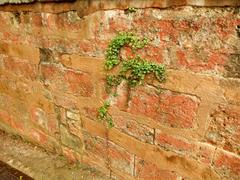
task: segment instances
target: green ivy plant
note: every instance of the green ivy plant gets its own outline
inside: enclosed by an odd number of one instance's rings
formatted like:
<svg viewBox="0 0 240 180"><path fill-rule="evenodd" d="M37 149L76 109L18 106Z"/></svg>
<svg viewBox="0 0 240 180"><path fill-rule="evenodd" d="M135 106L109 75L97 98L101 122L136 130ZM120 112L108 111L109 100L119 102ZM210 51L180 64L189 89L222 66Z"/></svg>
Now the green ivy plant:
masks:
<svg viewBox="0 0 240 180"><path fill-rule="evenodd" d="M137 9L133 7L130 7L128 8L124 11L126 15L127 14L134 13L138 10Z"/></svg>
<svg viewBox="0 0 240 180"><path fill-rule="evenodd" d="M155 78L160 82L164 82L166 79L166 70L164 64L158 64L150 62L144 59L137 55L133 58L129 59L123 59L120 55L120 51L122 47L127 46L131 47L134 53L135 53L137 49L140 49L147 45L149 39L145 38L141 39L132 32L121 32L111 41L106 52L105 68L107 71L111 70L117 66L121 67L118 73L119 74L109 75L106 76L106 90L110 95L115 96L116 94L112 92L112 88L119 86L124 79L127 83L130 88L136 87L138 85L143 85L144 83L145 76L149 74L154 74ZM108 111L110 105L110 101L105 101L103 105L98 110L98 119L103 120L107 123L109 128L112 128L114 126L112 118Z"/></svg>
<svg viewBox="0 0 240 180"><path fill-rule="evenodd" d="M108 126L108 128L110 128L114 127L113 120L111 116L108 111L109 106L110 108L110 103L107 101L105 101L103 105L104 106L101 106L98 110L98 118L103 121L107 122Z"/></svg>
<svg viewBox="0 0 240 180"><path fill-rule="evenodd" d="M134 50L143 48L148 42L148 40L147 38L141 39L134 34L135 33L127 32L121 32L112 40L108 47L106 54L106 59L105 66L106 70L110 70L114 67L119 64L120 60L120 50L123 46L127 45L129 46Z"/></svg>

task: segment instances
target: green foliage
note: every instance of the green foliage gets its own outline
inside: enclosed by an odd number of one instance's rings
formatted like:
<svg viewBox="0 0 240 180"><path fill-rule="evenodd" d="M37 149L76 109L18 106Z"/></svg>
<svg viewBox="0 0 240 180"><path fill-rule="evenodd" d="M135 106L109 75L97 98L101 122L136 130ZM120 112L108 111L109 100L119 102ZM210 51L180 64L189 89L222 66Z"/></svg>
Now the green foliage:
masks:
<svg viewBox="0 0 240 180"><path fill-rule="evenodd" d="M137 9L133 7L130 7L125 10L125 14L135 13L137 10Z"/></svg>
<svg viewBox="0 0 240 180"><path fill-rule="evenodd" d="M145 75L153 73L157 79L161 82L163 82L165 79L165 67L164 65L152 63L140 58L138 55L136 58L124 61L123 61L121 70L120 71L120 77L123 77L126 81L127 79L128 84L130 87L134 87L137 85L143 84L143 83L145 76Z"/></svg>
<svg viewBox="0 0 240 180"><path fill-rule="evenodd" d="M106 82L107 86L106 89L107 93L110 93L112 88L112 87L117 86L121 83L122 79L122 77L121 76L111 75L107 75L106 78Z"/></svg>
<svg viewBox="0 0 240 180"><path fill-rule="evenodd" d="M106 58L105 67L108 71L109 70L113 68L117 65L119 64L120 60L120 50L123 46L128 45L133 48L133 50L139 49L144 47L148 42L148 41L146 38L142 39L142 40L132 33L130 32L123 32L121 33L120 33L113 39L109 45L106 54Z"/></svg>
<svg viewBox="0 0 240 180"><path fill-rule="evenodd" d="M131 59L126 59L120 58L120 51L123 46L130 46L133 51L143 48L148 42L148 39L145 38L141 39L133 33L129 32L122 32L117 35L111 42L108 47L106 54L106 58L105 65L106 70L110 70L119 65L120 69L117 75L107 75L106 80L107 92L115 97L116 93L111 94L112 92L112 88L117 86L124 80L127 82L129 87L134 87L138 85L142 85L144 81L146 75L153 74L159 82L164 82L166 78L165 73L166 75L165 65L153 63L139 57L138 55ZM103 106L100 107L98 111L98 118L107 122L109 128L114 127L113 121L111 116L108 112L108 110L110 103L106 101Z"/></svg>
<svg viewBox="0 0 240 180"><path fill-rule="evenodd" d="M111 116L108 112L109 106L110 108L110 103L107 101L105 101L103 105L104 106L101 106L98 110L98 119L102 120L103 121L107 122L108 126L108 128L110 128L114 127L113 121Z"/></svg>

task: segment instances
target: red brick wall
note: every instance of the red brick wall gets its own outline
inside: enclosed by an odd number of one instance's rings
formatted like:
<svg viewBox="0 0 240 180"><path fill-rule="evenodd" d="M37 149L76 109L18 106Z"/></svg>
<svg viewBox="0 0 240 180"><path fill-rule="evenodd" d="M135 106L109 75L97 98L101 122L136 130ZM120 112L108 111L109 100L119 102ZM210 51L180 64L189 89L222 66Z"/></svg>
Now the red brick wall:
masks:
<svg viewBox="0 0 240 180"><path fill-rule="evenodd" d="M48 12L8 12L5 8L0 13L0 128L8 132L21 135L26 139L51 151L55 151L66 155L71 162L78 161L86 163L117 179L216 179L240 179L240 41L240 37L238 25L240 25L240 11L238 7L214 8L184 6L165 9L142 8L131 14L125 14L123 10L113 10L97 11L81 18L76 11L68 11L60 13ZM160 95L155 87L160 84L150 79L147 86L141 86L129 91L123 83L117 90L119 95L114 99L114 103L110 110L114 121L115 127L109 130L96 118L98 109L106 96L104 86L105 72L103 68L105 51L109 42L120 31L134 31L140 36L146 36L151 40L148 46L138 53L152 61L166 64L168 73L167 82L161 85L165 89Z"/></svg>

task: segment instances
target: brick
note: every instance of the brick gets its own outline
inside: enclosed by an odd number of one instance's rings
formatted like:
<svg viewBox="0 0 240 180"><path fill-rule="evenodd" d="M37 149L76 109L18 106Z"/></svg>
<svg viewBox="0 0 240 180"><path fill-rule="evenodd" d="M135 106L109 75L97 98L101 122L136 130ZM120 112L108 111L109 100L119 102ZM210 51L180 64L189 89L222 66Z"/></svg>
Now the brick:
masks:
<svg viewBox="0 0 240 180"><path fill-rule="evenodd" d="M60 125L60 129L61 139L62 144L72 149L73 149L78 152L81 152L82 150L83 145L81 141L77 136L70 134L70 133L66 127L62 125Z"/></svg>
<svg viewBox="0 0 240 180"><path fill-rule="evenodd" d="M158 112L159 96L151 89L149 90L150 92L146 91L149 89L136 89L138 90L134 92L134 94L132 93L131 101L129 103L129 107L128 111L134 114L139 114L154 118L154 120L157 116Z"/></svg>
<svg viewBox="0 0 240 180"><path fill-rule="evenodd" d="M202 163L209 165L213 164L212 163L212 162L214 155L216 149L217 149L216 147L211 145L211 144L199 142L195 145L197 146L196 156L197 160L201 162Z"/></svg>
<svg viewBox="0 0 240 180"><path fill-rule="evenodd" d="M32 139L36 142L37 142L41 145L43 145L47 143L48 141L48 136L42 131L38 129L33 128L31 129L29 134L31 139Z"/></svg>
<svg viewBox="0 0 240 180"><path fill-rule="evenodd" d="M59 122L57 120L56 114L48 114L48 132L49 134L57 139L59 139Z"/></svg>
<svg viewBox="0 0 240 180"><path fill-rule="evenodd" d="M146 161L141 158L137 157L136 156L135 164L136 170L135 174L137 179L150 179L167 180L173 180L182 179L182 177L178 175L179 174L175 172L170 170L165 170L160 168L156 165L152 163Z"/></svg>
<svg viewBox="0 0 240 180"><path fill-rule="evenodd" d="M67 83L68 83L68 87L70 91L74 94L77 94L85 97L89 97L93 95L94 89L91 79L91 78L88 74L82 73L77 73L72 71L68 71L64 74L64 78Z"/></svg>
<svg viewBox="0 0 240 180"><path fill-rule="evenodd" d="M199 104L199 100L197 98L186 95L176 94L166 91L159 95L151 89L144 88L146 89L139 89L133 93L129 105L128 111L134 114L141 115L149 117L162 124L166 126L172 127L183 128L193 128L195 125L195 121L198 108Z"/></svg>
<svg viewBox="0 0 240 180"><path fill-rule="evenodd" d="M3 32L3 38L1 38L5 41L16 43L20 42L21 36L19 32L14 32L16 33L10 32Z"/></svg>
<svg viewBox="0 0 240 180"><path fill-rule="evenodd" d="M103 166L108 166L109 164L108 156L107 145L107 141L104 139L100 137L96 136L95 137L88 133L89 132L83 131L84 142L85 148L85 156L91 158L91 159L94 158L95 163Z"/></svg>
<svg viewBox="0 0 240 180"><path fill-rule="evenodd" d="M129 153L128 151L121 147L111 142L109 142L108 147L109 157L110 163L110 167L116 168L116 169L120 170L120 171L128 174L133 175L134 165L134 155Z"/></svg>
<svg viewBox="0 0 240 180"><path fill-rule="evenodd" d="M77 162L77 160L75 156L75 154L73 150L66 147L63 147L63 154L67 159L70 164L73 164Z"/></svg>
<svg viewBox="0 0 240 180"><path fill-rule="evenodd" d="M140 179L182 179L177 172L191 179L234 179L239 179L238 169L239 141L239 92L238 73L239 35L237 26L240 22L238 16L238 8L201 8L189 7L169 8L162 11L155 7L166 7L174 5L186 5L186 1L177 2L144 2L136 1L134 7L139 8L136 13L125 15L123 9L131 7L129 3L122 2L115 7L114 3L101 3L96 1L89 4L90 10L78 3L76 7L67 4L56 6L52 4L42 4L42 13L28 12L33 10L39 12L36 5L12 7L0 7L5 11L0 12L0 52L1 56L0 69L0 91L12 97L4 98L0 96L0 117L2 126L21 134L27 133L26 138L35 138L38 145L49 144L52 137L55 141L52 145L56 147L61 145L66 156L73 160L76 152L80 152L75 145L84 138L85 142L81 147L81 154L84 147L83 159L90 164L113 174L117 176L123 175L123 179L131 179L135 168L136 177ZM104 53L110 40L115 36L117 31L136 29L137 34L148 37L150 41L146 48L135 52L144 58L168 65L168 73L167 82L161 86L166 90L161 94L152 86L157 87L151 76L146 77L147 83L146 88L141 87L129 90L123 85L117 89L119 96L113 99L112 111L115 128L109 130L100 122L96 122L97 110L101 101L108 96L102 97L104 74L103 66L104 62ZM133 166L133 154L145 162L141 167ZM126 47L123 51L123 56L132 56L130 49ZM76 12L59 13L65 8L73 10L81 6ZM27 13L14 14L6 11L23 10ZM205 1L205 5L216 5L217 1ZM190 1L196 5L204 5L203 1ZM83 129L92 134L88 136L81 133ZM72 109L78 109L81 114L81 122L79 115ZM99 9L113 9L91 13ZM57 106L57 111L53 112L53 103ZM223 1L220 5L229 5L229 2ZM86 12L91 14L80 19ZM29 109L36 108L32 114ZM59 134L59 122L62 130ZM156 8L140 8L144 6ZM219 174L218 178L215 171Z"/></svg>
<svg viewBox="0 0 240 180"><path fill-rule="evenodd" d="M61 106L68 109L73 109L77 108L77 101L75 97L68 95L64 95L64 96L60 93L55 93L54 96L54 101L56 105Z"/></svg>
<svg viewBox="0 0 240 180"><path fill-rule="evenodd" d="M42 20L41 13L32 13L31 16L31 22L33 27L41 28L42 24Z"/></svg>
<svg viewBox="0 0 240 180"><path fill-rule="evenodd" d="M92 167L90 168L94 168L106 175L108 177L110 177L110 173L111 171L106 164L100 162L95 158L94 154L87 153L89 154L86 155L85 153L82 157L82 162L86 165Z"/></svg>
<svg viewBox="0 0 240 180"><path fill-rule="evenodd" d="M206 133L205 137L207 141L219 147L221 147L226 150L237 154L240 155L239 144L240 146L240 139L239 141L240 135L240 127L239 129L240 121L240 107L238 106L226 105L221 105L211 113L210 118L211 116L211 121Z"/></svg>
<svg viewBox="0 0 240 180"><path fill-rule="evenodd" d="M131 26L129 19L123 16L120 15L124 12L120 12L119 11L120 17L119 16L117 11L116 10L116 15L111 17L107 17L109 20L109 31L112 32L116 33L117 32L127 31L130 30ZM106 13L105 16L108 16Z"/></svg>
<svg viewBox="0 0 240 180"><path fill-rule="evenodd" d="M218 150L217 151L214 160L214 166L217 172L218 173L222 176L220 177L226 178L239 179L240 177L240 160L239 156L236 156L236 155L220 149Z"/></svg>
<svg viewBox="0 0 240 180"><path fill-rule="evenodd" d="M94 89L91 79L91 78L88 74L84 73L71 71L69 70L65 70L59 67L51 65L42 65L41 71L46 86L48 86L54 90L57 91L61 91L65 93L70 93L75 95L79 95L85 97L89 97L93 95Z"/></svg>
<svg viewBox="0 0 240 180"><path fill-rule="evenodd" d="M165 116L162 121L166 124L170 125L172 127L189 128L193 128L195 125L195 121L198 108L199 104L199 100L197 98L185 95L175 94L161 94L160 97L161 104L160 105L160 112L162 112L163 116Z"/></svg>
<svg viewBox="0 0 240 180"><path fill-rule="evenodd" d="M172 41L175 41L178 35L178 33L174 27L173 24L175 23L171 20L161 20L157 22L156 27L157 28L159 28L160 29L159 34L162 41L163 39L163 42L166 38L170 38L171 36Z"/></svg>
<svg viewBox="0 0 240 180"><path fill-rule="evenodd" d="M72 110L69 111L68 109L66 112L66 117L73 120L79 121L80 120L80 116L79 111L75 110L72 111Z"/></svg>
<svg viewBox="0 0 240 180"><path fill-rule="evenodd" d="M155 146L145 143L143 143L113 128L108 133L108 139L113 142L130 151L134 154L145 159L150 162L155 164L159 167L168 167L168 169L173 169L178 172L181 172L185 177L189 177L195 179L199 178L207 179L205 178L213 179L217 179L219 178L214 171L205 165L201 164L197 161L189 158L185 156L183 158L175 153L167 152ZM95 136L99 136L105 139L107 131L106 128L100 123L94 121L88 120L83 119L83 125L86 130Z"/></svg>
<svg viewBox="0 0 240 180"><path fill-rule="evenodd" d="M0 121L14 129L16 131L21 132L19 133L24 133L25 130L24 123L19 122L14 119L14 117L12 117L9 113L5 111L0 109Z"/></svg>
<svg viewBox="0 0 240 180"><path fill-rule="evenodd" d="M84 56L80 56L76 54L69 55L65 54L60 57L60 61L64 66L75 70L79 70L84 72L93 73L101 73L103 70L104 63L104 59L102 58ZM91 68L88 67L91 66Z"/></svg>
<svg viewBox="0 0 240 180"><path fill-rule="evenodd" d="M58 122L62 124L67 125L66 114L65 109L59 106L55 105L54 108L55 113L56 117L56 120L58 120Z"/></svg>
<svg viewBox="0 0 240 180"><path fill-rule="evenodd" d="M122 82L116 89L115 91L115 87L113 87L112 92L116 92L117 96L117 97L113 103L114 104L121 110L126 110L126 109L128 105L129 93L130 95L128 86L126 82ZM106 95L104 95L104 99L107 98L109 98L109 96L106 92Z"/></svg>
<svg viewBox="0 0 240 180"><path fill-rule="evenodd" d="M83 139L82 127L81 122L71 121L73 120L69 120L68 119L67 124L69 128L69 132L74 135L78 137L83 141L84 137Z"/></svg>
<svg viewBox="0 0 240 180"><path fill-rule="evenodd" d="M222 90L219 86L219 79L211 76L202 75L185 71L176 70L172 70L168 69L168 75L166 83L163 83L162 86L165 90L165 88L171 90L175 92L184 92L190 94L197 95L197 96L206 98L210 100L213 98L216 100L223 97L219 96L222 94ZM156 86L160 84L156 82L155 82L152 83ZM203 87L208 87L207 89ZM217 94L217 96L214 95Z"/></svg>
<svg viewBox="0 0 240 180"><path fill-rule="evenodd" d="M20 61L18 61L18 59L7 57L8 58L4 58L4 65L5 69L9 71L17 76L21 77L25 77L25 78L33 80L36 79L37 75L37 66L32 64Z"/></svg>
<svg viewBox="0 0 240 180"><path fill-rule="evenodd" d="M14 44L0 43L0 54L4 54L9 56L11 57L15 57L27 61L28 63L37 65L38 64L40 59L39 58L40 56L39 49L35 47L29 45L21 44Z"/></svg>
<svg viewBox="0 0 240 180"><path fill-rule="evenodd" d="M187 51L179 50L176 52L177 62L176 67L183 67L197 72L201 71L205 71L210 70L218 71L222 72L226 63L228 59L227 55L223 54L220 52L209 52L205 50L203 50L200 52L196 49L192 49Z"/></svg>
<svg viewBox="0 0 240 180"><path fill-rule="evenodd" d="M64 83L64 77L63 79L64 72L61 68L53 65L42 64L41 67L41 72L43 81L45 86L46 86L52 89L50 90L55 90L57 89L59 91L63 91L63 92L67 91L67 85L65 81Z"/></svg>
<svg viewBox="0 0 240 180"><path fill-rule="evenodd" d="M6 94L4 94L0 93L0 121L1 121L5 124L11 129L11 127L14 131L18 131L20 133L24 133L26 129L26 121L28 121L28 112L26 108L24 103Z"/></svg>
<svg viewBox="0 0 240 180"><path fill-rule="evenodd" d="M86 132L83 133L85 139L84 140L85 147L87 155L88 154L89 154L94 157L94 158L98 164L104 164L105 166L109 166L118 170L124 173L133 174L134 162L134 156L121 147L117 145L112 142L108 141L107 140L97 136L92 136Z"/></svg>
<svg viewBox="0 0 240 180"><path fill-rule="evenodd" d="M240 81L237 79L223 79L222 81L221 79L219 86L220 84L221 89L224 90L224 96L228 102L228 103L238 105L240 105Z"/></svg>
<svg viewBox="0 0 240 180"><path fill-rule="evenodd" d="M167 150L169 150L180 153L180 154L184 154L188 156L192 154L194 150L195 146L194 144L190 142L186 139L177 137L175 137L171 135L164 133L160 130L156 130L155 135L155 144L160 146Z"/></svg>
<svg viewBox="0 0 240 180"><path fill-rule="evenodd" d="M48 130L48 118L46 112L44 111L40 108L33 108L31 112L31 117L33 122L37 124L41 127L47 130Z"/></svg>
<svg viewBox="0 0 240 180"><path fill-rule="evenodd" d="M139 124L141 123L137 122L138 121L130 117L127 117L119 115L113 115L112 118L113 116L114 127L121 130L121 131L134 137L144 142L148 142L147 143L153 144L154 132L154 130L145 125Z"/></svg>
<svg viewBox="0 0 240 180"><path fill-rule="evenodd" d="M59 132L58 122L55 114L49 113L38 107L33 107L35 108L32 108L30 114L32 122L36 125L41 129L46 132L47 132L51 135L55 137L56 136L60 133Z"/></svg>
<svg viewBox="0 0 240 180"><path fill-rule="evenodd" d="M215 23L215 29L219 36L223 39L232 34L234 34L235 30L236 23L235 19L234 19L231 17L220 17L216 19L214 23Z"/></svg>

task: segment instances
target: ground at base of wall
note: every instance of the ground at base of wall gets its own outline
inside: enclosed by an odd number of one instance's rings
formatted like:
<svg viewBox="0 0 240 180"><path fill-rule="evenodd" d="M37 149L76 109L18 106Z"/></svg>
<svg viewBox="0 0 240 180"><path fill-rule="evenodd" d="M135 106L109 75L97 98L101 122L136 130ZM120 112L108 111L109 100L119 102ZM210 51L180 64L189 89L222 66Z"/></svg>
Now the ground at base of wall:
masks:
<svg viewBox="0 0 240 180"><path fill-rule="evenodd" d="M109 179L102 174L94 169L81 165L69 165L66 160L66 159L61 156L55 155L44 151L40 148L27 143L22 141L19 137L15 137L8 135L0 130L0 160L19 170L32 177L36 180L46 180L44 179L53 180L73 180L78 179L76 180L85 179Z"/></svg>

